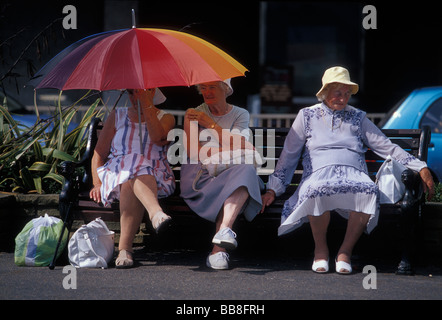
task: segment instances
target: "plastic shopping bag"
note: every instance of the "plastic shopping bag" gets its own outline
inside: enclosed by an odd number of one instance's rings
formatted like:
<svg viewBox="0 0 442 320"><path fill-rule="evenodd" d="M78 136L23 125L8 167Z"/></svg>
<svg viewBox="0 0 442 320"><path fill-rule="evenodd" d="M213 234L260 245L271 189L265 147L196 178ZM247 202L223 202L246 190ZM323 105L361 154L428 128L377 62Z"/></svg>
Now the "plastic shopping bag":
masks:
<svg viewBox="0 0 442 320"><path fill-rule="evenodd" d="M15 264L19 266L48 266L52 261L58 241L62 231L63 226L63 222L61 219L46 215L43 217L36 218L27 223L21 232L15 237L15 249L14 256ZM62 252L62 248L66 245L68 237L68 232L65 232L57 255L57 259Z"/></svg>
<svg viewBox="0 0 442 320"><path fill-rule="evenodd" d="M406 167L395 160L389 155L385 161L380 168L376 176L376 182L378 185L380 192L380 204L393 204L397 202L402 199L405 193L405 186L402 181L401 176L403 171L406 170Z"/></svg>

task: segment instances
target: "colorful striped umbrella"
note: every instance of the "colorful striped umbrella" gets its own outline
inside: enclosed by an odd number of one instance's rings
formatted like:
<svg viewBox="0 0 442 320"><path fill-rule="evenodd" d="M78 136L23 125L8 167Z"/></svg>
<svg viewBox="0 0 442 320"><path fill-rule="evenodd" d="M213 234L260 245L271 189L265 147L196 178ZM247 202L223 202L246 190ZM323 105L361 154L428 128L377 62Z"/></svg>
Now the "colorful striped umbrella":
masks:
<svg viewBox="0 0 442 320"><path fill-rule="evenodd" d="M229 55L217 47L202 39L187 33L172 30L148 28L132 28L101 33L90 36L79 41L62 51L56 56L35 75L28 84L37 89L44 88L55 88L60 90L81 89L90 89L102 91L124 89L144 89L171 86L190 86L195 84L226 79L244 75L247 69Z"/></svg>

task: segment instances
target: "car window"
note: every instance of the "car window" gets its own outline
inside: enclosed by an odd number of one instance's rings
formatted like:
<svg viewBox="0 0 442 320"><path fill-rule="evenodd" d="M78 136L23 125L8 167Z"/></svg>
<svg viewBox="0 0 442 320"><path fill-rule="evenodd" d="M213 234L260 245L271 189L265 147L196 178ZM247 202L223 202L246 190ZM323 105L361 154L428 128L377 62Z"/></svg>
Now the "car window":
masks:
<svg viewBox="0 0 442 320"><path fill-rule="evenodd" d="M420 128L421 128L426 125L430 126L432 133L442 133L442 98L441 98L437 100L428 108L421 121Z"/></svg>

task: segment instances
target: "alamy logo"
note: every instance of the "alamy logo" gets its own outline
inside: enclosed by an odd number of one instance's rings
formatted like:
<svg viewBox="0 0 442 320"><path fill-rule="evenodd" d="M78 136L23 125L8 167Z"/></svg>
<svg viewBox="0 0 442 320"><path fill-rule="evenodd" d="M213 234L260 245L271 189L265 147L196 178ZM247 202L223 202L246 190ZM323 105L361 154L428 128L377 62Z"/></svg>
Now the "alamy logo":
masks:
<svg viewBox="0 0 442 320"><path fill-rule="evenodd" d="M363 269L363 273L368 275L364 277L363 282L363 288L367 290L376 289L377 289L377 271L375 266L371 265L366 265Z"/></svg>
<svg viewBox="0 0 442 320"><path fill-rule="evenodd" d="M63 279L62 286L63 284L63 288L67 290L72 289L77 289L77 270L74 266L70 265L66 265L63 269L63 274L67 274Z"/></svg>
<svg viewBox="0 0 442 320"><path fill-rule="evenodd" d="M67 14L63 19L62 24L64 29L68 30L69 29L77 29L77 10L75 6L71 5L65 5L63 9L62 14Z"/></svg>
<svg viewBox="0 0 442 320"><path fill-rule="evenodd" d="M377 29L377 11L375 6L371 5L365 5L363 9L362 14L367 14L364 18L362 22L363 28L367 30L372 29Z"/></svg>
<svg viewBox="0 0 442 320"><path fill-rule="evenodd" d="M222 130L222 139L219 139L218 133L213 129L206 129L199 131L197 121L192 121L190 127L189 138L184 130L180 129L173 129L168 133L167 140L173 142L168 150L167 159L171 165L182 164L195 164L205 159L209 158L209 153L213 155L217 153L229 151L234 152L242 148L241 136L248 136L251 138L246 143L257 151L258 151L263 161L258 161L261 165L267 169L274 169L276 164L275 147L275 129L267 129L266 154L263 154L264 138L264 131L261 129L256 129L253 136L251 129L246 129L242 131L225 129ZM207 142L206 147L200 149L198 141L203 142ZM256 159L249 159L250 161L244 164L254 164ZM224 146L220 148L218 141L222 140ZM224 142L230 139L231 144L227 144ZM220 163L226 163L223 158ZM225 150L230 147L232 150Z"/></svg>

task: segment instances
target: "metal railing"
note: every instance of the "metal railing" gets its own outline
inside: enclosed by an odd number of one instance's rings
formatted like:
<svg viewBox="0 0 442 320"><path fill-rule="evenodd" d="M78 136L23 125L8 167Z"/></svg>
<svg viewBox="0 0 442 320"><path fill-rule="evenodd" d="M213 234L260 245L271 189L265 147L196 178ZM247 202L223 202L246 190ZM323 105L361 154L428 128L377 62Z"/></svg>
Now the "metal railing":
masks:
<svg viewBox="0 0 442 320"><path fill-rule="evenodd" d="M250 113L250 119L249 126L254 127L281 127L290 128L297 114L296 113L258 114ZM165 109L164 111L168 112L175 116L177 126L178 125L183 125L183 121L186 110L177 110ZM367 113L367 117L376 124L386 116L386 113ZM75 116L74 121L80 121L83 115L89 107L80 107L77 112ZM39 107L39 111L43 113L51 113L56 112L55 107Z"/></svg>
<svg viewBox="0 0 442 320"><path fill-rule="evenodd" d="M279 127L290 128L297 114L250 114L250 121L249 126L254 127ZM185 111L181 110L165 110L175 116L177 125L182 125ZM376 124L386 116L386 113L367 113L367 117Z"/></svg>

